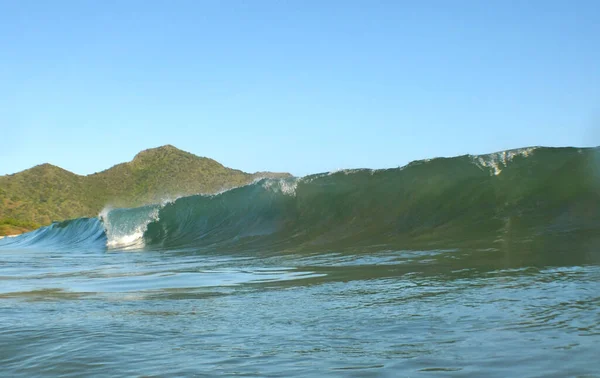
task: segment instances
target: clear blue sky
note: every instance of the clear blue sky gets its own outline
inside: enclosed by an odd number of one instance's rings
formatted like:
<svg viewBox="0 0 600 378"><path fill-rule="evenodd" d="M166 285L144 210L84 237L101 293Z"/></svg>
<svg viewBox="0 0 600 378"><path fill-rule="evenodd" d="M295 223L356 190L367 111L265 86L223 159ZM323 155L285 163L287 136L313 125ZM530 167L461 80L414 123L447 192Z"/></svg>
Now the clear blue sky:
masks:
<svg viewBox="0 0 600 378"><path fill-rule="evenodd" d="M142 149L168 144L246 171L288 171L298 175L351 167L394 167L419 158L488 152L531 145L594 146L600 143L600 1L347 1L201 1L131 1L46 1L0 0L0 174L12 173L46 161L80 174L89 174L130 159Z"/></svg>

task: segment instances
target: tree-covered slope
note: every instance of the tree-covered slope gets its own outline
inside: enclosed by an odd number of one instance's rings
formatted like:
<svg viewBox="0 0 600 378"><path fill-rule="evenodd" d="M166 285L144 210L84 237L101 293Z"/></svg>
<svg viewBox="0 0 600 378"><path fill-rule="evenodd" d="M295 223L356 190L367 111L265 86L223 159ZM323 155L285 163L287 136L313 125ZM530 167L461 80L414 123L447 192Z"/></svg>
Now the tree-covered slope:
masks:
<svg viewBox="0 0 600 378"><path fill-rule="evenodd" d="M81 176L49 164L43 164L12 175L0 176L0 235L22 232L53 221L86 216L95 216L106 206L129 207L152 203L168 198L199 193L213 193L249 183L259 177L290 176L286 173L273 173L265 172L250 174L225 167L214 160L189 153L168 145L162 147L150 149L141 152L130 162L120 164L101 172L86 176Z"/></svg>

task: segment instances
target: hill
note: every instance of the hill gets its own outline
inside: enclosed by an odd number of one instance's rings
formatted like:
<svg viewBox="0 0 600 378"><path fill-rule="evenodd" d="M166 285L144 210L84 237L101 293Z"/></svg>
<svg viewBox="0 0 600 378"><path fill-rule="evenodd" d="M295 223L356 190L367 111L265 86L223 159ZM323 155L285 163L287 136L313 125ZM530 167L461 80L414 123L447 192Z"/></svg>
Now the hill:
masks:
<svg viewBox="0 0 600 378"><path fill-rule="evenodd" d="M105 206L122 207L133 207L157 202L163 199L200 193L213 193L234 187L247 184L260 177L283 177L292 176L287 173L260 172L252 174L226 167L214 160L189 153L168 145L161 147L145 150L136 155L132 161L120 164L101 172L85 176L78 175L50 164L42 164L15 174L0 176L0 235L19 233L48 224L55 220L60 220L86 216L96 216Z"/></svg>

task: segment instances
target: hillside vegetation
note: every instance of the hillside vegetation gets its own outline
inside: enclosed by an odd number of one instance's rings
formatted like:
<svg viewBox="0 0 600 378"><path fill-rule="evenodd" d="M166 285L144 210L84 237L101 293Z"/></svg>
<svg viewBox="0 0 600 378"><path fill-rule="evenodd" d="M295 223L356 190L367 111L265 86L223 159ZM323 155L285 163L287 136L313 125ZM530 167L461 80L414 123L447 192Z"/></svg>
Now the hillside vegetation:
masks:
<svg viewBox="0 0 600 378"><path fill-rule="evenodd" d="M132 207L158 202L164 199L200 193L213 193L234 187L247 184L260 177L286 177L290 174L263 172L252 174L225 167L216 161L205 157L200 157L168 145L142 151L130 162L120 164L101 172L86 176L81 176L49 164L43 164L12 175L0 176L0 236L19 233L49 224L53 221L88 216L96 216L105 206L118 207Z"/></svg>

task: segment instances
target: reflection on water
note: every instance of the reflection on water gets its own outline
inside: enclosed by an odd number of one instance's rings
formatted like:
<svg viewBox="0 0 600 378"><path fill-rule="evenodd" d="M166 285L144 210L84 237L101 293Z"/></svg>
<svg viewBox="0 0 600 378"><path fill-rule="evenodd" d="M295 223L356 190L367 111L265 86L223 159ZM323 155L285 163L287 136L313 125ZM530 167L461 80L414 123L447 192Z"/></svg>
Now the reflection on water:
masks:
<svg viewBox="0 0 600 378"><path fill-rule="evenodd" d="M485 247L426 250L387 250L365 253L356 251L301 254L216 255L189 250L155 252L0 250L0 364L4 376L79 376L83 375L186 376L192 375L315 376L594 376L600 369L597 346L600 342L600 280L599 253L590 240L519 243L503 240Z"/></svg>

